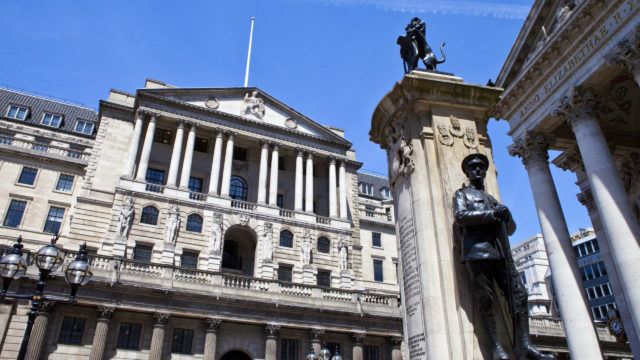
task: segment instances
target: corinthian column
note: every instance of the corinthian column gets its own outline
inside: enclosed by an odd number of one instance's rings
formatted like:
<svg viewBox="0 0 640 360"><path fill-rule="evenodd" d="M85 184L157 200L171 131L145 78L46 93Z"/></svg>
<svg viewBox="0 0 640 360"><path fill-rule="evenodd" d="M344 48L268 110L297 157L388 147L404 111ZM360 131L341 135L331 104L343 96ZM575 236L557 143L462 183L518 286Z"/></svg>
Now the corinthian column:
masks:
<svg viewBox="0 0 640 360"><path fill-rule="evenodd" d="M126 178L132 178L134 169L142 131L142 129L144 122L144 114L142 111L138 111L135 122L130 145L128 150L127 161L125 166L125 170L124 174Z"/></svg>
<svg viewBox="0 0 640 360"><path fill-rule="evenodd" d="M602 356L597 337L586 302L585 295L580 284L575 257L572 247L569 233L548 164L548 156L547 152L549 141L543 134L527 133L510 145L509 154L521 157L528 174L551 269L552 279L555 286L556 298L562 313L562 317L568 345L572 358L601 360Z"/></svg>
<svg viewBox="0 0 640 360"><path fill-rule="evenodd" d="M575 135L595 202L609 246L619 276L634 328L638 329L640 325L640 272L637 267L640 262L640 229L632 207L617 170L613 158L601 129L594 109L597 99L594 93L589 89L575 87L570 94L562 99L555 114L564 116L570 125Z"/></svg>
<svg viewBox="0 0 640 360"><path fill-rule="evenodd" d="M365 333L352 333L352 360L363 360L363 342L366 335Z"/></svg>
<svg viewBox="0 0 640 360"><path fill-rule="evenodd" d="M631 35L627 38L619 42L613 50L607 57L607 60L610 64L615 65L619 64L623 66L628 73L633 76L637 85L640 86L640 26L637 26Z"/></svg>
<svg viewBox="0 0 640 360"><path fill-rule="evenodd" d="M306 165L306 181L305 188L306 186L305 203L305 212L313 212L313 202L314 198L313 183L313 156L310 152L307 156Z"/></svg>
<svg viewBox="0 0 640 360"><path fill-rule="evenodd" d="M315 354L319 355L321 353L322 345L321 347L322 340L323 334L324 336L325 330L323 329L311 329L310 332L310 341L315 353Z"/></svg>
<svg viewBox="0 0 640 360"><path fill-rule="evenodd" d="M157 116L156 114L152 114L148 124L139 164L137 173L136 180L141 181L145 180L147 170L152 147L155 130L156 126Z"/></svg>
<svg viewBox="0 0 640 360"><path fill-rule="evenodd" d="M114 307L99 306L97 309L97 320L96 329L94 333L91 350L89 357L90 360L103 360L106 342L109 326L110 320L112 316L114 311Z"/></svg>
<svg viewBox="0 0 640 360"><path fill-rule="evenodd" d="M170 315L166 313L154 313L153 315L155 322L154 324L148 360L161 360L164 340L164 336L166 325L169 319Z"/></svg>
<svg viewBox="0 0 640 360"><path fill-rule="evenodd" d="M303 152L301 149L297 149L296 163L295 176L295 207L294 207L296 211L303 211Z"/></svg>
<svg viewBox="0 0 640 360"><path fill-rule="evenodd" d="M339 171L339 198L340 214L340 218L347 219L347 215L348 211L347 204L346 177L345 164L344 160L340 162Z"/></svg>
<svg viewBox="0 0 640 360"><path fill-rule="evenodd" d="M258 203L262 204L266 204L266 186L267 180L268 158L268 150L269 146L268 141L261 141L262 147L261 152L259 173L258 190L258 200L257 198Z"/></svg>
<svg viewBox="0 0 640 360"><path fill-rule="evenodd" d="M56 303L44 301L40 306L31 332L25 357L26 360L39 360L40 358L42 348L46 337L49 317L52 309L55 304Z"/></svg>
<svg viewBox="0 0 640 360"><path fill-rule="evenodd" d="M280 326L273 324L267 324L265 327L266 340L265 347L265 360L277 360L277 341L278 333L280 329Z"/></svg>
<svg viewBox="0 0 640 360"><path fill-rule="evenodd" d="M224 161L224 165L222 179L221 190L220 195L224 197L229 197L230 181L232 169L233 156L234 144L234 134L229 132L229 135L226 146Z"/></svg>
<svg viewBox="0 0 640 360"><path fill-rule="evenodd" d="M218 195L218 187L220 176L220 164L222 148L223 138L223 133L219 130L216 135L211 168L209 188L209 195Z"/></svg>
<svg viewBox="0 0 640 360"><path fill-rule="evenodd" d="M180 121L179 120L174 141L167 181L167 187L176 187L178 170L180 163L181 154L183 141L184 127L184 122Z"/></svg>
<svg viewBox="0 0 640 360"><path fill-rule="evenodd" d="M220 319L210 318L205 319L206 325L206 330L204 350L204 360L215 360L216 358L217 339L217 335L221 321Z"/></svg>
<svg viewBox="0 0 640 360"><path fill-rule="evenodd" d="M391 347L391 360L402 360L402 358L401 345L403 341L403 337L399 336L394 336L389 338L389 340Z"/></svg>
<svg viewBox="0 0 640 360"><path fill-rule="evenodd" d="M274 144L272 149L271 168L269 185L270 189L269 194L269 205L274 206L278 205L277 204L278 177L279 157L278 145Z"/></svg>
<svg viewBox="0 0 640 360"><path fill-rule="evenodd" d="M329 161L329 217L337 217L338 213L336 197L336 163L335 158L331 157Z"/></svg>
<svg viewBox="0 0 640 360"><path fill-rule="evenodd" d="M196 124L191 124L187 140L180 182L180 189L187 190L188 188L191 171L195 141L196 133Z"/></svg>

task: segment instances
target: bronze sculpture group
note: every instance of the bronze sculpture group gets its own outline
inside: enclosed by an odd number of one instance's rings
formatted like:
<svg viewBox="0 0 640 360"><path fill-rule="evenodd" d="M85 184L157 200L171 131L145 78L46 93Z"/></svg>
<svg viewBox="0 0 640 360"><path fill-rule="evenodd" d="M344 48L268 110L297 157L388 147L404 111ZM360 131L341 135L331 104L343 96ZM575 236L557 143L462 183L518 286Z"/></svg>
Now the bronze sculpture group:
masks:
<svg viewBox="0 0 640 360"><path fill-rule="evenodd" d="M444 43L441 44L440 49L443 57L442 60L438 60L435 54L427 42L426 37L426 24L419 18L415 16L405 28L406 35L398 37L397 44L400 45L400 53L403 60L405 74L407 74L417 68L419 60L423 62L427 71L436 71L437 65L445 62L446 58L444 54Z"/></svg>

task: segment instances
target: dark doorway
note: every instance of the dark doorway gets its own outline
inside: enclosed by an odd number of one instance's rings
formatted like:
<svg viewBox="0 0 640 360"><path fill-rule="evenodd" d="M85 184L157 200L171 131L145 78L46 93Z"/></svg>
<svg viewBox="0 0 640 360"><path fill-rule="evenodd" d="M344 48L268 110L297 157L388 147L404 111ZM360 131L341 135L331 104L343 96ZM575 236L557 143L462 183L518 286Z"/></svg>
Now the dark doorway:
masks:
<svg viewBox="0 0 640 360"><path fill-rule="evenodd" d="M221 359L222 360L252 360L250 356L241 351L234 350L234 351L227 352Z"/></svg>

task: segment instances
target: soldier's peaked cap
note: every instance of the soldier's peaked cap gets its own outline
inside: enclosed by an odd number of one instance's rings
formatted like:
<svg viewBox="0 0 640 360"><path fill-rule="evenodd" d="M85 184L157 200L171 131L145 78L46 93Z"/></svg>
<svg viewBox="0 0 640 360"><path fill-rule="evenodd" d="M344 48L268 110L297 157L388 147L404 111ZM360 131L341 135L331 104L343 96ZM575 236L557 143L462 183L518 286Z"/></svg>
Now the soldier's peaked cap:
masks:
<svg viewBox="0 0 640 360"><path fill-rule="evenodd" d="M469 165L473 163L478 163L478 162L482 163L485 167L485 169L488 169L489 165L489 161L487 157L484 155L479 153L475 153L469 155L464 158L461 165L462 170L466 175L466 171Z"/></svg>

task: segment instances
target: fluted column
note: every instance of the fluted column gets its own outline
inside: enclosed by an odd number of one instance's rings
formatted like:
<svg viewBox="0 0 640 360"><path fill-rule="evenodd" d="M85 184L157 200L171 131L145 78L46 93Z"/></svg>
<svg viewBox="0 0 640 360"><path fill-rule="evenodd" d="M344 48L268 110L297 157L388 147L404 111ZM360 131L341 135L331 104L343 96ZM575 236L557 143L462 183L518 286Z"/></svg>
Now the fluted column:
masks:
<svg viewBox="0 0 640 360"><path fill-rule="evenodd" d="M209 195L218 195L218 188L220 176L220 165L222 149L223 139L223 133L219 130L216 135L211 168L209 188Z"/></svg>
<svg viewBox="0 0 640 360"><path fill-rule="evenodd" d="M143 146L137 173L136 180L140 181L144 181L145 179L152 147L156 125L157 119L157 114L151 114L145 135Z"/></svg>
<svg viewBox="0 0 640 360"><path fill-rule="evenodd" d="M331 157L329 160L329 217L338 217L338 212L336 194L337 190L336 185L336 163L335 158Z"/></svg>
<svg viewBox="0 0 640 360"><path fill-rule="evenodd" d="M89 356L89 360L103 360L110 320L112 316L115 309L114 307L99 306L97 309L97 322L92 343L91 351Z"/></svg>
<svg viewBox="0 0 640 360"><path fill-rule="evenodd" d="M126 165L125 166L125 172L124 174L126 178L133 178L134 174L135 162L137 155L144 122L144 112L138 111L135 122L132 135L131 141L128 152Z"/></svg>
<svg viewBox="0 0 640 360"><path fill-rule="evenodd" d="M355 332L351 334L352 342L352 360L363 360L363 345L364 339L366 335L365 333L359 333Z"/></svg>
<svg viewBox="0 0 640 360"><path fill-rule="evenodd" d="M277 360L277 341L278 333L280 329L280 325L271 324L267 324L265 327L266 340L265 347L265 360Z"/></svg>
<svg viewBox="0 0 640 360"><path fill-rule="evenodd" d="M313 181L313 154L309 153L306 160L306 178L305 191L306 189L305 198L305 212L313 212L313 202L314 198Z"/></svg>
<svg viewBox="0 0 640 360"><path fill-rule="evenodd" d="M640 272L637 267L640 262L640 228L632 207L617 170L609 147L600 127L594 108L597 100L593 90L575 87L569 95L563 98L555 114L565 116L575 135L592 193L595 201L614 262L617 268L620 281L635 330L640 327Z"/></svg>
<svg viewBox="0 0 640 360"><path fill-rule="evenodd" d="M510 155L521 157L527 171L549 261L557 299L561 312L568 345L572 358L602 360L602 353L599 346L598 340L587 305L584 292L580 283L575 257L572 247L569 233L548 164L548 156L547 152L549 141L543 134L527 133L522 137L518 139L509 148Z"/></svg>
<svg viewBox="0 0 640 360"><path fill-rule="evenodd" d="M154 324L151 342L149 353L149 360L159 360L162 358L162 354L164 341L164 336L166 325L168 322L170 315L166 313L153 313L154 320Z"/></svg>
<svg viewBox="0 0 640 360"><path fill-rule="evenodd" d="M179 169L182 148L184 131L184 121L179 121L175 136L171 158L170 166L166 185L169 187L176 187L177 183L178 167Z"/></svg>
<svg viewBox="0 0 640 360"><path fill-rule="evenodd" d="M191 123L190 127L186 145L185 149L185 153L183 162L180 183L180 189L187 190L188 188L191 171L195 141L196 133L196 125Z"/></svg>
<svg viewBox="0 0 640 360"><path fill-rule="evenodd" d="M39 360L44 342L47 335L48 320L55 303L46 301L41 304L31 332L25 357L26 360Z"/></svg>
<svg viewBox="0 0 640 360"><path fill-rule="evenodd" d="M278 144L274 143L271 156L271 167L269 185L270 190L269 191L269 205L273 206L277 205L278 178L279 168L279 153Z"/></svg>
<svg viewBox="0 0 640 360"><path fill-rule="evenodd" d="M341 160L339 168L339 200L340 214L340 218L347 219L348 213L347 202L346 179L345 162Z"/></svg>
<svg viewBox="0 0 640 360"><path fill-rule="evenodd" d="M391 360L402 360L402 356L401 347L403 341L403 337L399 336L393 336L389 338L389 342L391 347Z"/></svg>
<svg viewBox="0 0 640 360"><path fill-rule="evenodd" d="M618 64L622 65L629 74L634 77L636 84L640 87L640 26L636 26L636 27L632 34L625 39L619 42L609 55L607 56L607 60L610 64L614 65Z"/></svg>
<svg viewBox="0 0 640 360"><path fill-rule="evenodd" d="M215 360L216 358L217 339L217 335L221 321L220 319L210 318L205 319L206 325L206 330L204 350L204 360Z"/></svg>
<svg viewBox="0 0 640 360"><path fill-rule="evenodd" d="M258 203L262 204L266 204L266 187L267 181L268 159L268 153L269 145L267 141L263 140L261 143L262 147L261 152L258 185Z"/></svg>
<svg viewBox="0 0 640 360"><path fill-rule="evenodd" d="M233 158L234 142L234 133L229 133L229 134L226 146L223 171L221 189L220 195L224 197L229 197L230 182L232 169Z"/></svg>
<svg viewBox="0 0 640 360"><path fill-rule="evenodd" d="M313 348L316 355L317 355L321 354L322 344L322 337L324 336L325 330L323 329L311 329L310 332L310 341L311 345Z"/></svg>
<svg viewBox="0 0 640 360"><path fill-rule="evenodd" d="M299 211L303 211L303 152L301 149L297 149L296 163L295 174L295 210Z"/></svg>

